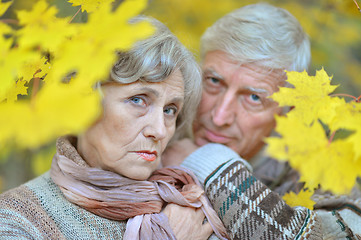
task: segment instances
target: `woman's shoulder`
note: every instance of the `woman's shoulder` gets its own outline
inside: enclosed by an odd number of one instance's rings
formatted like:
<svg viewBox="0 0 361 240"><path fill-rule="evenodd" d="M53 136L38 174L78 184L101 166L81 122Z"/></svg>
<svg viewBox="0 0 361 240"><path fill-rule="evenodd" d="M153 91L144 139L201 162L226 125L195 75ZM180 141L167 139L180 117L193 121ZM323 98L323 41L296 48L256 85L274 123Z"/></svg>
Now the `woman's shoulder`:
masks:
<svg viewBox="0 0 361 240"><path fill-rule="evenodd" d="M0 195L0 232L3 237L4 235L11 237L23 236L26 238L33 238L38 239L46 237L50 237L53 239L64 239L63 235L58 230L55 223L44 208L42 204L45 195L39 194L40 188L42 192L51 190L47 189L43 186L51 185L50 177L46 173L18 187L7 191Z"/></svg>
<svg viewBox="0 0 361 240"><path fill-rule="evenodd" d="M49 182L50 178L48 172L19 186L6 191L4 193L0 194L0 203L1 205L6 204L11 204L11 202L15 202L19 203L33 201L35 196L33 189L41 188L44 189L44 185L48 185L47 183Z"/></svg>
<svg viewBox="0 0 361 240"><path fill-rule="evenodd" d="M24 235L30 236L31 239L91 239L122 239L126 225L126 221L112 221L93 214L66 200L60 189L51 179L49 172L48 172L16 188L10 190L0 195L0 237L9 232L15 236Z"/></svg>

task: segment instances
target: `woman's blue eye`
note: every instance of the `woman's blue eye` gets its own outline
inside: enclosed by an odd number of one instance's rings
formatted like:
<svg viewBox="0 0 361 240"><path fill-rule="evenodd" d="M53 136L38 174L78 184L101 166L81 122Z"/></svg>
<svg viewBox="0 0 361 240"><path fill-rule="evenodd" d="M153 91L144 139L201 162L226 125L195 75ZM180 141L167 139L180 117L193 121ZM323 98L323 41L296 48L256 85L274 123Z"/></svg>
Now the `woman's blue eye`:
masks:
<svg viewBox="0 0 361 240"><path fill-rule="evenodd" d="M255 94L251 94L250 97L253 101L260 101L260 97L259 96Z"/></svg>
<svg viewBox="0 0 361 240"><path fill-rule="evenodd" d="M169 107L164 109L164 113L168 115L175 115L177 111L178 110L174 107Z"/></svg>
<svg viewBox="0 0 361 240"><path fill-rule="evenodd" d="M145 103L144 99L143 99L139 97L134 97L130 98L130 101L136 104L141 105L145 105Z"/></svg>

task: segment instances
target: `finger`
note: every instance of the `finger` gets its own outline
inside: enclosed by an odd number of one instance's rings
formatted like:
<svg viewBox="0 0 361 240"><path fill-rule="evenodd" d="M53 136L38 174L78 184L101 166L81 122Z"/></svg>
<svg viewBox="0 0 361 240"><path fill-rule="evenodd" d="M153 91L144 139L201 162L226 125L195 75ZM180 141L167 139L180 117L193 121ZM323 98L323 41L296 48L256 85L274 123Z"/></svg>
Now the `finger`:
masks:
<svg viewBox="0 0 361 240"><path fill-rule="evenodd" d="M209 237L213 232L213 231L212 227L209 222L207 222L203 224L201 229L202 233L201 236L202 234L202 238L206 239L210 238Z"/></svg>

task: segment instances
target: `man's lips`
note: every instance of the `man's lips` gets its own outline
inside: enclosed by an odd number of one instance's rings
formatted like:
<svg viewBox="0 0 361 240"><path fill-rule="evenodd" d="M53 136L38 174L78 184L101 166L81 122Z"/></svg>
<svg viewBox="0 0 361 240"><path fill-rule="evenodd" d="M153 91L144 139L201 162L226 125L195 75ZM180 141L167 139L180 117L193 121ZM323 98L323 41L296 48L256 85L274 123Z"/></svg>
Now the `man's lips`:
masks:
<svg viewBox="0 0 361 240"><path fill-rule="evenodd" d="M219 143L221 144L225 144L229 142L231 138L214 132L207 129L203 129L205 130L205 135L206 139L207 139L211 142Z"/></svg>
<svg viewBox="0 0 361 240"><path fill-rule="evenodd" d="M147 161L151 162L155 160L156 160L157 156L157 152L155 151L138 151L134 153L138 154L141 158L142 158Z"/></svg>

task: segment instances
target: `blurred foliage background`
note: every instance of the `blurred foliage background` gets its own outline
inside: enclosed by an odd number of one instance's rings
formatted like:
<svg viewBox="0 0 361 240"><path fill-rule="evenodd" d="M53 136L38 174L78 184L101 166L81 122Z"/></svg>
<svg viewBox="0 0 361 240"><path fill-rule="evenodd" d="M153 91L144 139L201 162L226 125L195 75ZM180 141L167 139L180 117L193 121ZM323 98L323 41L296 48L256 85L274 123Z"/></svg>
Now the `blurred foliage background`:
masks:
<svg viewBox="0 0 361 240"><path fill-rule="evenodd" d="M312 64L309 73L314 76L316 70L324 68L328 74L333 76L332 83L340 85L336 92L359 96L361 91L361 13L356 4L361 3L354 0L267 0L263 1L286 9L296 17L309 35L311 40L312 54ZM259 2L255 0L150 0L145 14L150 15L164 22L198 58L199 38L206 28L226 13L248 4ZM19 149L15 146L0 151L0 193L16 186L48 170L51 162L52 156L55 152L55 140L37 149ZM13 4L1 19L16 19L15 11L22 9L30 9L37 0L14 0ZM47 0L59 9L58 17L71 16L78 12L79 7L74 7L65 0ZM87 12L81 12L74 18L74 22L87 22ZM122 1L118 0L117 5Z"/></svg>

